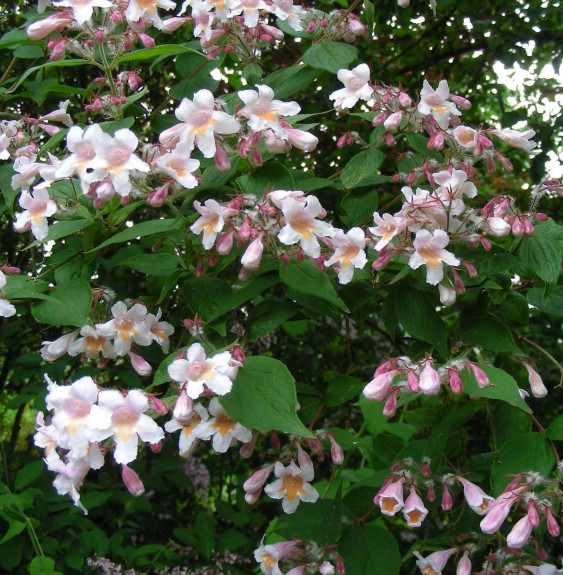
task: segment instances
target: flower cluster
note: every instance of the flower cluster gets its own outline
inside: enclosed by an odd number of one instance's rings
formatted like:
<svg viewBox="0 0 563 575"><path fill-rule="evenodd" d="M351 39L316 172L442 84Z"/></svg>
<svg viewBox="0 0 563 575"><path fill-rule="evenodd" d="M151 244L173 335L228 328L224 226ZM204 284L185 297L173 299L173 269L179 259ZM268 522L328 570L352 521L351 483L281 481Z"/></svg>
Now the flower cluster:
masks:
<svg viewBox="0 0 563 575"><path fill-rule="evenodd" d="M151 373L151 365L139 355L131 350L133 346L149 346L154 341L161 346L163 352L167 353L169 349L169 336L175 332L173 326L167 322L161 320L162 313L160 308L156 315L149 313L143 304L136 303L128 309L127 305L123 302L116 302L111 309L113 318L106 322L93 325L85 325L80 329L64 335L54 341L46 341L42 343L41 356L46 361L54 361L66 353L72 356L82 355L83 359L99 359L102 355L101 364L105 364L108 359L128 356L135 371L140 375L145 376Z"/></svg>
<svg viewBox="0 0 563 575"><path fill-rule="evenodd" d="M141 390L134 390L124 393L112 389L100 391L92 377L84 377L69 385L61 386L47 379L49 392L45 399L47 408L53 412L51 422L47 425L41 412L37 417L38 428L35 438L35 445L44 448L47 468L57 474L53 484L59 494L69 494L76 505L86 511L80 503L79 489L88 471L100 469L104 463L104 454L112 448L115 461L123 466L124 480L129 489L137 495L144 491L139 485L138 477L127 465L137 458L139 440L152 445L158 444L164 437L164 431L145 413L149 408L149 399Z"/></svg>

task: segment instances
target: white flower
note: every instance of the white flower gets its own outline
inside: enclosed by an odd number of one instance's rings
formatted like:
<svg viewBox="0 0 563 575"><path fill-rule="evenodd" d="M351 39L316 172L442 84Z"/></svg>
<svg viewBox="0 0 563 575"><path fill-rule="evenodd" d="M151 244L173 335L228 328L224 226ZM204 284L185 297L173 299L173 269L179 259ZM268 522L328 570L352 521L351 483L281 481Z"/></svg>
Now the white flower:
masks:
<svg viewBox="0 0 563 575"><path fill-rule="evenodd" d="M390 241L407 227L409 221L407 218L395 217L388 213L383 214L383 218L376 212L374 212L373 217L377 227L369 228L369 230L372 235L382 237L375 245L374 248L378 252L388 245Z"/></svg>
<svg viewBox="0 0 563 575"><path fill-rule="evenodd" d="M235 438L244 443L251 441L252 437L252 432L228 416L220 404L217 397L213 397L210 402L209 407L209 413L214 416L202 422L199 432L201 439L208 439L212 437L212 445L214 450L219 453L225 453Z"/></svg>
<svg viewBox="0 0 563 575"><path fill-rule="evenodd" d="M421 99L418 105L418 111L424 115L432 115L438 126L444 130L448 128L450 120L450 115L462 115L453 102L449 100L450 94L448 84L446 80L441 80L435 91L425 79L423 83L423 88L421 92Z"/></svg>
<svg viewBox="0 0 563 575"><path fill-rule="evenodd" d="M176 3L170 0L129 0L125 14L126 17L129 22L137 22L142 19L145 19L152 22L153 26L161 30L163 23L157 12L157 8L162 8L166 10L174 9L176 7Z"/></svg>
<svg viewBox="0 0 563 575"><path fill-rule="evenodd" d="M38 189L31 193L24 190L21 195L19 200L19 204L25 211L17 215L14 225L16 231L21 232L31 229L35 239L40 241L46 238L48 233L48 224L47 217L51 216L56 212L57 208L56 204L49 197L48 192L44 189Z"/></svg>
<svg viewBox="0 0 563 575"><path fill-rule="evenodd" d="M436 191L437 195L444 198L449 203L453 199L461 199L464 194L471 199L477 195L477 190L475 185L471 182L467 181L467 175L466 171L453 169L452 171L444 170L433 175L434 181L440 186Z"/></svg>
<svg viewBox="0 0 563 575"><path fill-rule="evenodd" d="M16 311L15 307L7 300L0 298L0 317L10 317L15 315ZM6 285L7 281L5 274L0 270L0 291Z"/></svg>
<svg viewBox="0 0 563 575"><path fill-rule="evenodd" d="M109 8L113 7L113 2L110 0L58 0L55 5L58 7L66 7L71 8L75 19L78 24L83 24L89 20L92 16L94 7Z"/></svg>
<svg viewBox="0 0 563 575"><path fill-rule="evenodd" d="M336 230L333 240L335 251L329 260L325 262L326 268L336 263L340 268L338 272L339 283L346 284L352 280L354 268L362 269L368 261L364 250L365 246L365 236L362 229L355 227L345 233L341 230Z"/></svg>
<svg viewBox="0 0 563 575"><path fill-rule="evenodd" d="M314 470L312 466L307 466L302 469L293 461L286 467L279 461L275 463L274 474L278 479L264 488L267 495L274 499L282 499L282 507L285 513L290 514L295 513L300 501L315 503L320 495L315 488L311 486L309 482L314 478Z"/></svg>
<svg viewBox="0 0 563 575"><path fill-rule="evenodd" d="M202 244L205 249L211 249L215 242L218 233L222 231L225 224L225 219L235 212L231 209L223 207L215 200L209 198L203 205L197 200L194 201L194 206L201 216L190 228L193 234L198 234L202 233Z"/></svg>
<svg viewBox="0 0 563 575"><path fill-rule="evenodd" d="M444 230L435 230L433 234L426 230L421 230L417 233L413 244L416 251L410 256L408 264L412 269L416 269L422 265L426 266L427 272L426 281L431 285L436 285L444 278L443 263L450 265L456 266L460 264L459 260L451 253L444 249L449 242L449 236Z"/></svg>
<svg viewBox="0 0 563 575"><path fill-rule="evenodd" d="M116 353L112 344L108 337L100 332L99 326L92 327L87 324L81 328L80 333L81 337L73 341L68 346L68 355L75 356L84 353L89 359L98 359L100 352L104 358L116 358Z"/></svg>
<svg viewBox="0 0 563 575"><path fill-rule="evenodd" d="M197 439L205 439L209 436L205 433L206 428L201 424L209 419L209 414L205 408L200 404L195 404L189 417L189 421L180 422L174 418L164 424L164 428L169 434L180 429L179 446L179 453L181 457L188 457L193 449L194 444Z"/></svg>
<svg viewBox="0 0 563 575"><path fill-rule="evenodd" d="M318 199L314 196L307 196L306 204L291 197L282 200L281 204L285 222L284 226L278 234L278 238L284 245L292 245L299 242L305 254L312 258L317 258L320 254L320 246L316 236L334 237L335 232L334 228L329 224L316 219L317 216L321 215L324 211Z"/></svg>
<svg viewBox="0 0 563 575"><path fill-rule="evenodd" d="M330 94L329 99L334 101L334 107L339 110L352 108L360 98L366 102L370 100L373 94L373 89L370 85L370 71L367 64L362 63L350 71L345 69L340 69L337 74L338 79L343 83L345 87Z"/></svg>
<svg viewBox="0 0 563 575"><path fill-rule="evenodd" d="M153 340L157 342L161 346L164 353L168 353L169 349L169 336L174 333L174 327L169 323L164 321L160 321L162 314L160 307L156 316L152 314L148 313L145 319L145 324L149 331Z"/></svg>
<svg viewBox="0 0 563 575"><path fill-rule="evenodd" d="M232 4L233 7L228 17L233 17L242 13L244 16L244 22L245 26L252 28L258 25L259 10L265 10L270 11L269 6L262 0L235 0Z"/></svg>
<svg viewBox="0 0 563 575"><path fill-rule="evenodd" d="M147 316L147 310L145 306L141 304L134 304L128 311L125 302L118 302L111 307L113 319L103 324L95 326L100 334L106 337L113 338L113 343L116 354L121 357L126 355L131 349L132 342L142 346L147 346L151 344L152 340L152 336L149 329L145 324L145 320Z"/></svg>
<svg viewBox="0 0 563 575"><path fill-rule="evenodd" d="M268 128L272 129L279 137L284 138L285 133L283 128L280 124L280 118L298 114L300 110L300 106L295 102L284 102L274 99L274 92L269 86L263 85L257 85L258 91L252 90L243 90L238 92L239 98L244 102L245 107L238 113L249 120L248 125L254 132L259 132Z"/></svg>
<svg viewBox="0 0 563 575"><path fill-rule="evenodd" d="M110 429L115 443L114 457L116 462L122 464L128 464L136 458L138 449L138 439L155 445L164 438L164 432L150 417L144 414L150 405L145 394L139 390L132 390L124 397L118 390L104 390L99 393L98 402L100 406L111 411L111 425Z"/></svg>
<svg viewBox="0 0 563 575"><path fill-rule="evenodd" d="M190 153L193 148L188 142L184 141L177 144L174 149L158 158L155 163L161 172L170 176L185 188L192 189L198 185L198 180L192 173L199 168L200 164L198 160L190 158Z"/></svg>
<svg viewBox="0 0 563 575"><path fill-rule="evenodd" d="M302 23L303 18L307 15L307 11L303 9L300 5L294 5L292 0L273 0L273 4L274 14L282 21L287 21L291 28L297 31L303 30Z"/></svg>
<svg viewBox="0 0 563 575"><path fill-rule="evenodd" d="M229 351L222 352L208 359L201 344L195 343L188 348L186 355L187 359L176 359L168 366L168 375L175 381L184 385L188 396L193 399L197 399L204 391L204 386L218 395L224 395L230 392L233 384L233 364L235 363Z"/></svg>

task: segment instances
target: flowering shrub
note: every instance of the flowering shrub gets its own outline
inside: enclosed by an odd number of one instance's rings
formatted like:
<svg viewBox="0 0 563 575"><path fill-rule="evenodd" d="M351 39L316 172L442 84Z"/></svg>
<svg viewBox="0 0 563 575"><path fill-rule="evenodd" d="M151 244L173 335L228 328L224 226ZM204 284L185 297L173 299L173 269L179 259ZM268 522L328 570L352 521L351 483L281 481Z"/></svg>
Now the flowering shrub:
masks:
<svg viewBox="0 0 563 575"><path fill-rule="evenodd" d="M554 394L562 370L541 330L561 313L562 228L553 218L562 184L548 177L532 184L510 176L512 156L523 166L538 151L533 132L470 115L474 97L431 73L411 89L398 82L389 84L362 50L377 37L371 2L329 12L287 0L169 1L44 1L25 14L25 27L7 32L0 42L18 58L41 58L18 77L7 70L0 82L8 118L0 122L0 175L5 225L18 243L0 272L0 309L8 339L26 333L19 373L6 355L3 369L16 381L8 405L37 410L28 463L6 464L0 516L7 529L0 543L0 565L4 571L134 573L397 574L402 570L427 574L557 573L562 471L555 442L563 439L562 415L538 400ZM277 53L300 56L277 67Z"/></svg>

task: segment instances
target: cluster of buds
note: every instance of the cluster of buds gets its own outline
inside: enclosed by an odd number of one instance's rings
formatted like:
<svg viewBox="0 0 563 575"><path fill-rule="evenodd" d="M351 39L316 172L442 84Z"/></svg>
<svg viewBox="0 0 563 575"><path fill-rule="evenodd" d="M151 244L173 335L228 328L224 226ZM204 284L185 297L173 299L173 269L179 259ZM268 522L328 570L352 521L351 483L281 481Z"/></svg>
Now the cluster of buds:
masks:
<svg viewBox="0 0 563 575"><path fill-rule="evenodd" d="M474 375L479 388L487 388L490 384L489 378L483 370L473 362L466 360L455 360L444 365L437 369L433 367L434 360L428 356L421 362L414 362L409 357L390 358L375 370L373 379L366 386L363 391L365 398L371 401L386 401L383 412L388 418L396 413L398 395L402 392L407 393L420 393L424 395L438 395L443 385L456 394L463 392L463 384L460 375L464 368Z"/></svg>
<svg viewBox="0 0 563 575"><path fill-rule="evenodd" d="M96 470L103 466L105 453L112 448L115 461L123 466L122 473L124 483L132 494L141 495L144 491L141 480L128 465L137 458L139 440L157 448L164 437L164 432L146 412L150 406L148 396L139 389L123 393L113 389L101 391L91 377L84 377L69 385L59 386L46 377L49 392L45 399L47 408L53 412L50 424L45 424L44 413L39 413L37 417L38 430L35 436L35 444L45 450L45 461L48 469L56 473L54 485L59 494L69 494L76 505L86 511L80 503L79 489L90 468Z"/></svg>
<svg viewBox="0 0 563 575"><path fill-rule="evenodd" d="M149 313L143 304L136 303L129 310L124 302L116 302L111 309L113 318L106 322L93 325L85 325L80 329L66 334L54 341L46 341L42 343L41 356L46 361L54 361L66 353L72 356L82 355L83 360L90 359L99 359L101 353L102 358L98 362L98 366L103 367L109 359L128 356L135 371L142 376L151 374L151 367L149 363L132 350L133 345L140 346L149 346L153 341L161 346L163 353L168 353L169 347L169 336L175 332L173 326L167 322L161 320L162 313L160 308L156 315Z"/></svg>
<svg viewBox="0 0 563 575"><path fill-rule="evenodd" d="M287 541L271 544L265 544L263 539L254 553L255 560L259 563L261 571L266 575L304 575L310 573L317 573L321 575L344 575L345 569L342 559L336 552L334 544L321 548L314 542L302 540ZM289 568L289 571L282 571L280 565L283 560L284 568Z"/></svg>

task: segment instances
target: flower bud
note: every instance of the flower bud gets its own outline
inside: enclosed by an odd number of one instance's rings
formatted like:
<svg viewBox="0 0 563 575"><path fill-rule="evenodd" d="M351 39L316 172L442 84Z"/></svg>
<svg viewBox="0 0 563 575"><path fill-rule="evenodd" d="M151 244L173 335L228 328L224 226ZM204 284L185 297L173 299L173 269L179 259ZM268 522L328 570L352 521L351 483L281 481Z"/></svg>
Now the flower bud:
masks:
<svg viewBox="0 0 563 575"><path fill-rule="evenodd" d="M396 130L400 125L402 118L403 113L400 111L398 111L393 113L387 117L383 124L387 130Z"/></svg>
<svg viewBox="0 0 563 575"><path fill-rule="evenodd" d="M331 459L335 465L341 465L344 460L344 453L341 446L337 443L332 434L329 434L328 437L331 444Z"/></svg>
<svg viewBox="0 0 563 575"><path fill-rule="evenodd" d="M457 295L455 290L448 287L440 283L438 286L439 291L440 301L444 306L448 307L455 304Z"/></svg>
<svg viewBox="0 0 563 575"><path fill-rule="evenodd" d="M252 242L250 244L241 258L241 262L244 267L249 270L256 270L259 268L261 261L264 247L261 240L262 236L261 235Z"/></svg>
<svg viewBox="0 0 563 575"><path fill-rule="evenodd" d="M154 409L159 415L166 415L168 412L168 408L164 402L158 398L151 394L147 394L151 401Z"/></svg>
<svg viewBox="0 0 563 575"><path fill-rule="evenodd" d="M184 426L189 425L193 408L192 400L188 397L185 388L183 388L176 402L175 406L173 410L173 416L176 421L180 424Z"/></svg>
<svg viewBox="0 0 563 575"><path fill-rule="evenodd" d="M532 393L534 397L541 398L547 395L548 391L544 384L542 379L538 372L527 362L522 362L524 366L528 372L528 379L531 389Z"/></svg>
<svg viewBox="0 0 563 575"><path fill-rule="evenodd" d="M420 392L426 395L435 395L439 393L440 389L440 378L438 372L433 368L431 360L427 359L425 362L425 366L420 375L419 384Z"/></svg>
<svg viewBox="0 0 563 575"><path fill-rule="evenodd" d="M138 375L143 376L147 376L151 374L152 368L149 363L140 356L130 351L128 354L131 362L132 366Z"/></svg>
<svg viewBox="0 0 563 575"><path fill-rule="evenodd" d="M451 495L449 491L449 489L446 483L443 483L443 493L441 503L441 507L444 511L448 511L451 510L453 504Z"/></svg>
<svg viewBox="0 0 563 575"><path fill-rule="evenodd" d="M122 478L124 483L128 490L133 496L137 497L145 493L145 489L143 484L136 472L126 465L122 465Z"/></svg>
<svg viewBox="0 0 563 575"><path fill-rule="evenodd" d="M504 237L509 234L512 226L501 217L495 217L495 216L487 219L486 221L490 234L496 237Z"/></svg>
<svg viewBox="0 0 563 575"><path fill-rule="evenodd" d="M400 92L398 100L399 100L399 103L402 107L407 108L412 104L412 100L408 94L404 92Z"/></svg>
<svg viewBox="0 0 563 575"><path fill-rule="evenodd" d="M255 472L244 482L243 487L244 491L248 493L253 493L261 490L264 484L267 480L271 473L274 467L273 463L268 466Z"/></svg>

